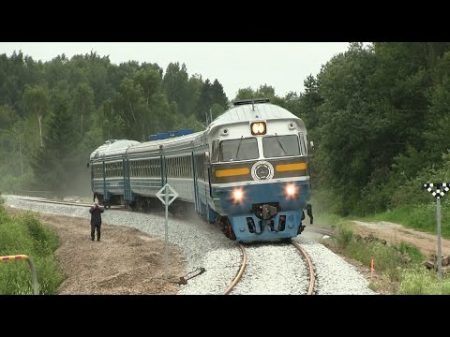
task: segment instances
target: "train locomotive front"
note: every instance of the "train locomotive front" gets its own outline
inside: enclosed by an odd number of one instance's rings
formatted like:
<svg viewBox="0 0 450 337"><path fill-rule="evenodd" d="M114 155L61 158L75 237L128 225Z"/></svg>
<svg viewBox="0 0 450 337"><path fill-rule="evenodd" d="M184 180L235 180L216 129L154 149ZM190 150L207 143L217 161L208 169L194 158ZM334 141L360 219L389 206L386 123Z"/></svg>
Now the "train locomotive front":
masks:
<svg viewBox="0 0 450 337"><path fill-rule="evenodd" d="M307 134L303 121L285 109L268 103L250 100L241 102L211 123L207 131L211 149L210 183L212 207L218 215L218 221L222 226L227 236L240 242L277 241L297 236L305 228L302 224L303 214L310 196L310 181L308 163Z"/></svg>

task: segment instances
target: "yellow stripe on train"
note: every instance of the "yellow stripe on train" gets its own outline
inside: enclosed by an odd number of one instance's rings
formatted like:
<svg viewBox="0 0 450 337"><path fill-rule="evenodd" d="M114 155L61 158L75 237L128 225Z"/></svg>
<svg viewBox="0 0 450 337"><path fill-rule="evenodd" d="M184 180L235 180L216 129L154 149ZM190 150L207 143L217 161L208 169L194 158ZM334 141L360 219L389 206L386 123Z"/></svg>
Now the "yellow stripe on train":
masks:
<svg viewBox="0 0 450 337"><path fill-rule="evenodd" d="M278 172L297 171L302 170L306 170L307 168L307 163L301 162L299 163L281 164L276 165L275 170Z"/></svg>
<svg viewBox="0 0 450 337"><path fill-rule="evenodd" d="M216 177L220 178L221 177L226 177L242 175L246 175L250 174L250 171L248 167L242 167L244 168L225 169L220 169L215 171L215 173Z"/></svg>

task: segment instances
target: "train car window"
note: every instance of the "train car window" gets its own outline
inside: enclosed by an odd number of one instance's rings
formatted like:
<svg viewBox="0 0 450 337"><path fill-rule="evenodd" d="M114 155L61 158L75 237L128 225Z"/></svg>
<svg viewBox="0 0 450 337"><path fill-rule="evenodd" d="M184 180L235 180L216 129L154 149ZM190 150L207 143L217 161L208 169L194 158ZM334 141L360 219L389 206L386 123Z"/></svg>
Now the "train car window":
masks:
<svg viewBox="0 0 450 337"><path fill-rule="evenodd" d="M300 155L300 151L299 142L297 135L291 135L279 136L267 136L263 138L263 150L265 158L290 156Z"/></svg>
<svg viewBox="0 0 450 337"><path fill-rule="evenodd" d="M181 162L181 176L184 177L186 176L185 160L185 157L182 157L181 160L182 164Z"/></svg>
<svg viewBox="0 0 450 337"><path fill-rule="evenodd" d="M186 176L185 167L185 157L182 157L181 160L181 177L185 177Z"/></svg>
<svg viewBox="0 0 450 337"><path fill-rule="evenodd" d="M177 175L178 167L177 162L177 158L172 158L171 160L173 168L173 176L176 177Z"/></svg>
<svg viewBox="0 0 450 337"><path fill-rule="evenodd" d="M165 162L166 166L165 165L166 169L166 173L167 171L166 175L167 177L171 177L172 175L172 167L170 158L167 158Z"/></svg>
<svg viewBox="0 0 450 337"><path fill-rule="evenodd" d="M219 161L226 162L240 160L244 160L255 159L259 158L259 153L258 146L256 138L240 138L242 139L225 140L221 141L219 145Z"/></svg>
<svg viewBox="0 0 450 337"><path fill-rule="evenodd" d="M159 159L158 159L151 161L153 162L152 167L152 176L156 177L160 177L161 176L160 167L161 163Z"/></svg>
<svg viewBox="0 0 450 337"><path fill-rule="evenodd" d="M190 157L185 157L186 159L186 175L187 177L191 177L191 168Z"/></svg>
<svg viewBox="0 0 450 337"><path fill-rule="evenodd" d="M191 173L190 161L190 157L185 157L185 165L186 173L186 177L190 177Z"/></svg>

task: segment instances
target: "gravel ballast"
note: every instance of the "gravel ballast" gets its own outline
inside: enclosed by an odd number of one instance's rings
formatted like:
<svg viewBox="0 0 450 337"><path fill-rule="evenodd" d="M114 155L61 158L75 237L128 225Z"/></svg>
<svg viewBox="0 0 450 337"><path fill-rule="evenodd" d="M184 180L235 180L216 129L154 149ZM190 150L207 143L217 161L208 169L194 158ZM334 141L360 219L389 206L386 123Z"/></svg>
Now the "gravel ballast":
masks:
<svg viewBox="0 0 450 337"><path fill-rule="evenodd" d="M202 266L206 271L202 274L189 280L187 285L182 286L178 294L223 294L225 290L238 271L241 259L238 245L225 237L219 228L207 223L194 215L191 220L169 219L169 241L180 247L186 259L186 274ZM242 280L230 294L305 294L308 283L305 263L291 244L269 245L246 245L248 264ZM375 294L367 287L368 282L355 268L321 244L304 239L300 236L296 239L310 255L315 265L318 281L318 294ZM149 214L120 210L109 209L104 212L102 218L105 223L132 227L164 239L164 214ZM27 200L14 196L3 196L8 206L44 213L78 217L91 219L87 207L43 203ZM85 228L89 232L88 221Z"/></svg>

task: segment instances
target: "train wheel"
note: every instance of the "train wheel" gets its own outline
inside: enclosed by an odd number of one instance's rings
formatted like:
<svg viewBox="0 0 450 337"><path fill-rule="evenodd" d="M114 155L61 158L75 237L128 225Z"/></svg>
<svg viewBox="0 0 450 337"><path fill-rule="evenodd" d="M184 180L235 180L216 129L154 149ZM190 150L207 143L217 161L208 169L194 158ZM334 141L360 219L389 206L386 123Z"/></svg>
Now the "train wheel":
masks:
<svg viewBox="0 0 450 337"><path fill-rule="evenodd" d="M236 236L235 235L232 227L230 222L229 221L228 217L218 217L218 219L217 221L221 227L222 231L225 235L228 238L232 240L236 240Z"/></svg>

